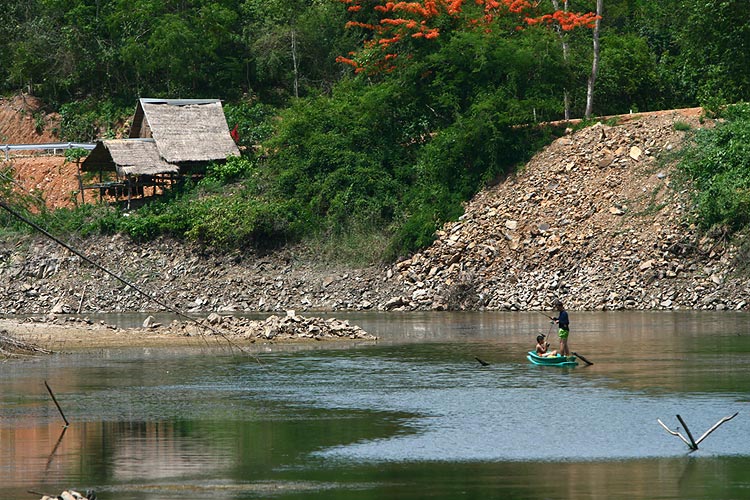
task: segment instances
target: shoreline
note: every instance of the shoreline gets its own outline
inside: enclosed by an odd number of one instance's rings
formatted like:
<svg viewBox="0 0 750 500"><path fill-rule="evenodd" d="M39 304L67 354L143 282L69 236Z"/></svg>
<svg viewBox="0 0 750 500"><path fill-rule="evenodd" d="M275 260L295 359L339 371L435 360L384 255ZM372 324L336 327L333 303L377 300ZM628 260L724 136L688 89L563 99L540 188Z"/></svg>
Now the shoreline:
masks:
<svg viewBox="0 0 750 500"><path fill-rule="evenodd" d="M221 348L238 349L242 351L257 351L272 346L289 345L355 343L377 341L377 337L366 332L359 327L337 319L298 316L292 311L288 311L286 316L270 316L264 320L252 320L212 314L205 319L193 322L182 322L174 321L168 325L157 324L150 316L142 327L124 328L79 318L67 318L62 324L57 317L29 317L22 319L0 318L0 352L4 352L1 341L3 336L29 345L31 352L20 352L21 355L47 351L55 353L77 350L112 348L182 347Z"/></svg>

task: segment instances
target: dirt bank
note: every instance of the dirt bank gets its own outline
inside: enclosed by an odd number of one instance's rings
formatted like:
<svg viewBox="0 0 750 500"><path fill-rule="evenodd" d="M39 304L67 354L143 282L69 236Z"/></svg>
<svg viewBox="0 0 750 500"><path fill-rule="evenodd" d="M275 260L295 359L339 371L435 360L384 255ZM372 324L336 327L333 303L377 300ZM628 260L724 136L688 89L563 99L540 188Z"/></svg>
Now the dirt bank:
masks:
<svg viewBox="0 0 750 500"><path fill-rule="evenodd" d="M79 189L76 164L65 161L63 154L51 155L45 151L16 151L9 154L7 160L4 151L0 151L0 167L5 168L12 168L17 186L15 190L41 196L49 208L69 207L74 206L74 198ZM58 114L45 112L41 103L35 96L19 95L9 99L0 99L0 145L56 143L61 142L58 135L60 118Z"/></svg>

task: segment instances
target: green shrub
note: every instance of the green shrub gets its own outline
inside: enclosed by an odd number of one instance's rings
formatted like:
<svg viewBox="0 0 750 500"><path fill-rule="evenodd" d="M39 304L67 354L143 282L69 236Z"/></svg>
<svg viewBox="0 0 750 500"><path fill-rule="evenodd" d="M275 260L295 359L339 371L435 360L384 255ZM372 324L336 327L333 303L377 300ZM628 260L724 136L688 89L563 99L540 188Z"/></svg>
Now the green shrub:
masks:
<svg viewBox="0 0 750 500"><path fill-rule="evenodd" d="M272 120L276 115L276 109L270 105L253 102L241 102L237 104L226 103L223 107L228 126L231 131L235 129L239 138L238 145L248 154L252 152L252 148L268 138L273 132L273 124Z"/></svg>
<svg viewBox="0 0 750 500"><path fill-rule="evenodd" d="M245 157L237 156L229 156L225 162L221 163L213 163L208 168L206 178L201 180L200 185L204 186L210 183L217 182L220 184L225 184L249 176L252 172L254 168L253 162Z"/></svg>
<svg viewBox="0 0 750 500"><path fill-rule="evenodd" d="M195 201L191 209L194 215L194 222L185 234L190 239L222 250L251 247L262 249L276 247L295 239L302 221L296 219L301 212L294 202L281 202L269 203L235 196L230 198L214 197Z"/></svg>
<svg viewBox="0 0 750 500"><path fill-rule="evenodd" d="M132 116L134 111L132 103L127 104L111 101L89 98L81 101L76 101L64 104L60 108L60 135L62 139L69 141L90 142L103 137L113 137L117 128L123 121Z"/></svg>
<svg viewBox="0 0 750 500"><path fill-rule="evenodd" d="M693 183L696 190L695 198L699 224L706 229L720 224L731 231L739 230L750 222L750 106L744 104L737 106L730 106L723 111L726 121L717 123L715 128L698 130L679 163L679 170L685 179Z"/></svg>

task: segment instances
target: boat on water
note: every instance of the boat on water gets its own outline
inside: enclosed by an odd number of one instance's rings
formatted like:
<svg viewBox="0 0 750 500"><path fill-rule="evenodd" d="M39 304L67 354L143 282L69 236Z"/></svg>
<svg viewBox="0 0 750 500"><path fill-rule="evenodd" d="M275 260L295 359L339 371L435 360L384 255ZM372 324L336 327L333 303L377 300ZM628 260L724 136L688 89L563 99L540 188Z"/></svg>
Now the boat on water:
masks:
<svg viewBox="0 0 750 500"><path fill-rule="evenodd" d="M529 351L527 357L528 360L534 364L545 366L577 366L578 364L576 356L563 356L559 354L551 356L540 356L534 351Z"/></svg>

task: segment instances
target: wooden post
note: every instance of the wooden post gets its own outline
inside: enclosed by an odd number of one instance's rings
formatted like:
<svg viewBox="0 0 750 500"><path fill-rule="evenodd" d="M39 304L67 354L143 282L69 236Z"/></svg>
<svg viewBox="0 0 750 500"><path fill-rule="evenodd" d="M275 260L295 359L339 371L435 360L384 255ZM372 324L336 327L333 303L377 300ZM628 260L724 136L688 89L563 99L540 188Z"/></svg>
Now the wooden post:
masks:
<svg viewBox="0 0 750 500"><path fill-rule="evenodd" d="M78 309L77 310L77 314L80 314L82 307L86 290L87 283L86 285L85 283L82 291L81 296L79 303Z"/></svg>
<svg viewBox="0 0 750 500"><path fill-rule="evenodd" d="M84 194L84 190L82 178L82 174L80 164L80 159L76 160L78 174L79 188L81 195L82 205L85 204Z"/></svg>
<svg viewBox="0 0 750 500"><path fill-rule="evenodd" d="M66 425L65 424L66 427L70 425L63 412L60 406L53 393L46 380L45 379L44 383L55 404L63 419Z"/></svg>
<svg viewBox="0 0 750 500"><path fill-rule="evenodd" d="M128 191L127 196L127 209L129 210L131 206L132 188L132 180L130 175L126 176L127 183L127 187Z"/></svg>

